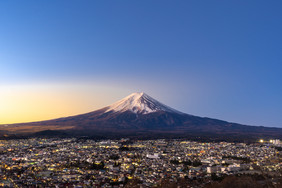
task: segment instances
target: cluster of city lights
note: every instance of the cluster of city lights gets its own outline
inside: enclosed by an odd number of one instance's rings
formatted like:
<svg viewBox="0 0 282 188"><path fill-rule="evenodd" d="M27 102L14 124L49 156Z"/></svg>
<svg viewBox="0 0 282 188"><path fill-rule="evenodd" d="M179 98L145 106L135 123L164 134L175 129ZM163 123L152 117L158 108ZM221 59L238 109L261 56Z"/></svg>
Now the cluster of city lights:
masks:
<svg viewBox="0 0 282 188"><path fill-rule="evenodd" d="M263 139L260 139L259 142L261 143L268 142L263 140ZM269 143L273 143L275 141L273 140L269 140Z"/></svg>

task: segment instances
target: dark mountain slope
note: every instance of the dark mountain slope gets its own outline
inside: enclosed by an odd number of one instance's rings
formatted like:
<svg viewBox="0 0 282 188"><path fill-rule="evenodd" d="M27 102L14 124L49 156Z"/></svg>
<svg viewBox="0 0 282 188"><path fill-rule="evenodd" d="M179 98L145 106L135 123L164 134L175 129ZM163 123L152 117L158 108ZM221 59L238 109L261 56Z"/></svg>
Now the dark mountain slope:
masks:
<svg viewBox="0 0 282 188"><path fill-rule="evenodd" d="M60 130L59 132L64 131L76 135L99 135L99 134L120 136L141 135L171 135L191 135L195 136L200 135L212 136L243 137L247 137L258 138L262 137L277 138L282 138L282 129L278 128L274 128L243 125L220 120L195 116L183 113L173 109L157 101L144 93L133 93L127 97L111 105L96 111L84 114L51 120L39 122L16 124L5 126L1 126L0 130L7 131L10 133L25 134L44 131L47 130Z"/></svg>

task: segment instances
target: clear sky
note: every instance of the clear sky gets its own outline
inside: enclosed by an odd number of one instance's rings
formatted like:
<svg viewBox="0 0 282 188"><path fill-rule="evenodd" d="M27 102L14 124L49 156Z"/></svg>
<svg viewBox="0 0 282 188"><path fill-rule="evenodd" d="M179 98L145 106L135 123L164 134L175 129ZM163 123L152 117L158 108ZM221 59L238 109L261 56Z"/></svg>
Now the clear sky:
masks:
<svg viewBox="0 0 282 188"><path fill-rule="evenodd" d="M248 0L212 1L182 0L148 0L94 1L90 0L78 1L65 0L33 1L19 1L0 1L0 123L10 123L40 120L89 112L110 104L136 91L142 91L164 103L183 112L200 116L211 117L244 124L282 127L282 10L282 1Z"/></svg>

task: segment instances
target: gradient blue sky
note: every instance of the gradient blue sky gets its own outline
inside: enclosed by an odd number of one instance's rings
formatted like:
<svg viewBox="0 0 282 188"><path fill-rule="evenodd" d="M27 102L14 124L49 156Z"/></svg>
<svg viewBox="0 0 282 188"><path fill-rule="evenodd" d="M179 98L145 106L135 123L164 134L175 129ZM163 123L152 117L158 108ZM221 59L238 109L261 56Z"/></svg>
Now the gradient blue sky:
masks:
<svg viewBox="0 0 282 188"><path fill-rule="evenodd" d="M0 123L6 123L39 120L88 112L109 104L133 92L142 91L170 106L184 112L196 115L216 118L245 124L282 127L282 23L282 1L249 0L177 1L154 0L126 1L73 1L69 0L31 1L0 1Z"/></svg>

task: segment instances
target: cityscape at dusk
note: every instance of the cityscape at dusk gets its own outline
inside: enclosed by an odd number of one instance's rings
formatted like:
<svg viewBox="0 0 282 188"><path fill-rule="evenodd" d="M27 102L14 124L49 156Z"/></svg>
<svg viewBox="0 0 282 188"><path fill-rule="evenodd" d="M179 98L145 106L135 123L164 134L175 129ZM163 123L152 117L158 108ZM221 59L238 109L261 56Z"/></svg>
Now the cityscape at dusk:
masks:
<svg viewBox="0 0 282 188"><path fill-rule="evenodd" d="M254 1L232 0L228 1L160 0L85 1L65 0L55 1L16 0L0 2L0 183L0 187L31 187L82 188L86 187L121 188L145 188L150 187L163 188L282 188L282 55L281 51L282 47L282 2L258 0Z"/></svg>

